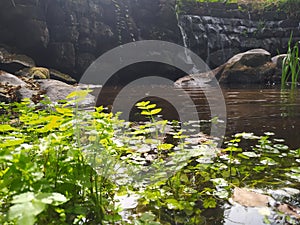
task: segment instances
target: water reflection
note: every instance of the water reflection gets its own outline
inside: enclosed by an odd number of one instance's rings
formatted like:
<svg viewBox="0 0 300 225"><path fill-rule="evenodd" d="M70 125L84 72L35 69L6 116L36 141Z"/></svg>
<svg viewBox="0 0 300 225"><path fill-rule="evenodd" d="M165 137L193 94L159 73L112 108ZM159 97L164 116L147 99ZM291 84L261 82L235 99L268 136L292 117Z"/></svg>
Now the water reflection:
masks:
<svg viewBox="0 0 300 225"><path fill-rule="evenodd" d="M300 123L300 99L298 90L290 91L281 91L280 88L274 87L241 86L243 87L222 87L223 94L226 102L227 112L227 123L226 136L239 132L252 132L260 136L265 132L270 131L275 133L276 137L285 139L287 144L292 148L296 148L300 147L299 131ZM206 121L211 119L211 111L203 90L195 87L185 89L191 97L197 109L199 120ZM156 99L152 97L150 100L156 102L158 106L163 108L164 118L172 120L177 118L178 114L172 106L167 102L162 99ZM115 97L121 88L106 88L101 96L101 100L98 99L98 105L112 105ZM201 123L202 131L208 133L210 130L210 125L206 123ZM131 118L133 121L137 111L132 107ZM175 100L177 96L170 96ZM142 101L145 96L140 96ZM205 91L209 91L209 85Z"/></svg>

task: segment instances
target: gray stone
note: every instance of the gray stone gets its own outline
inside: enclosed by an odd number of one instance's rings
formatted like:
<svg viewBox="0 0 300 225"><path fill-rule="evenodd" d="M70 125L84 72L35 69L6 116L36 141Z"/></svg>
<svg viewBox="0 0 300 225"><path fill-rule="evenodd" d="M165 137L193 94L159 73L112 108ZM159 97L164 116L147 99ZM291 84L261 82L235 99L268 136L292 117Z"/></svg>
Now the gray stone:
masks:
<svg viewBox="0 0 300 225"><path fill-rule="evenodd" d="M220 83L239 84L245 84L264 83L272 81L276 65L271 61L271 54L263 49L253 49L246 52L237 54L231 58L224 64L211 71L206 73L196 74L189 75L180 79L176 81L175 85L180 86L200 86L210 81L212 77L216 77Z"/></svg>
<svg viewBox="0 0 300 225"><path fill-rule="evenodd" d="M2 87L6 85L9 88L13 87L14 89L14 93L9 93L11 94L7 96L6 101L6 102L10 102L16 100L18 101L25 98L30 98L35 94L38 92L34 90L31 90L28 86L28 84L16 76L6 72L2 71L0 71L0 83ZM3 94L2 97L4 97ZM17 98L14 97L17 96Z"/></svg>
<svg viewBox="0 0 300 225"><path fill-rule="evenodd" d="M69 85L63 82L49 79L50 80L38 80L39 86L40 84L40 89L45 91L45 95L49 97L52 102L56 102L60 100L64 100L69 94L75 91L81 90L81 89L76 87L76 86ZM88 94L84 100L78 104L81 106L88 106L95 105L95 99L93 95Z"/></svg>

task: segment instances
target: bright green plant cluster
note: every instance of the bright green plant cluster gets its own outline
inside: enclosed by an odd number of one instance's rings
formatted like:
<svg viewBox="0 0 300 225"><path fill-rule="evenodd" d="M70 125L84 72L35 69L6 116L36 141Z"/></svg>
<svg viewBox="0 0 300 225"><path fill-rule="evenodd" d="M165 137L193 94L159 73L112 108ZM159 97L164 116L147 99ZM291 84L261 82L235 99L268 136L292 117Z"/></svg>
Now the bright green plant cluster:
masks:
<svg viewBox="0 0 300 225"><path fill-rule="evenodd" d="M292 44L292 32L288 43L288 49L286 57L284 57L282 64L282 68L281 85L283 89L286 87L287 82L291 80L291 87L294 88L297 86L298 79L300 71L299 52L298 41L293 47Z"/></svg>
<svg viewBox="0 0 300 225"><path fill-rule="evenodd" d="M286 184L286 180L293 180L293 184L298 185L300 181L299 160L300 150L290 150L278 140L271 142L269 133L261 137L246 133L235 135L233 139L228 141L227 146L222 150L215 147L213 141L209 140L198 142L197 137L188 137L180 127L180 123L159 120L156 116L162 110L148 101L139 102L136 105L149 120L143 123L132 123L120 120L117 115L103 112L103 107L98 107L93 111L81 111L78 107L74 110L73 105L85 98L86 90L69 94L67 103L53 104L47 101L43 101L34 106L28 100L18 103L10 104L0 103L0 213L0 224L6 225L61 224L121 224L148 225L171 224L199 224L206 223L205 212L210 209L221 206L229 197L233 186L268 186ZM126 198L137 195L135 204L128 206L121 206L120 197ZM252 149L242 149L239 145L242 141L249 139L257 142ZM143 170L150 175L147 182L138 179ZM121 161L129 166L126 173L118 170Z"/></svg>

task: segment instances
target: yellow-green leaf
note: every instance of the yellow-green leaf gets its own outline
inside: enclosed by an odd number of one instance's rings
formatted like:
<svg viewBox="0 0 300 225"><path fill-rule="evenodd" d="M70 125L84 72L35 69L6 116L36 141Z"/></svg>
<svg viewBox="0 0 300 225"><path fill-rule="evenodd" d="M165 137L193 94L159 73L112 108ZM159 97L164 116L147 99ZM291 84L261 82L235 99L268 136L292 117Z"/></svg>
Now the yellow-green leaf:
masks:
<svg viewBox="0 0 300 225"><path fill-rule="evenodd" d="M150 102L151 101L144 101L136 103L135 107L136 106L139 107L143 107L147 106Z"/></svg>
<svg viewBox="0 0 300 225"><path fill-rule="evenodd" d="M157 147L159 151L160 150L169 150L175 145L171 144L164 143L164 144L157 145L159 146Z"/></svg>
<svg viewBox="0 0 300 225"><path fill-rule="evenodd" d="M163 110L160 108L156 108L158 109L154 109L150 111L151 115L154 115L159 113Z"/></svg>
<svg viewBox="0 0 300 225"><path fill-rule="evenodd" d="M66 116L73 116L73 112L72 109L68 108L58 108L57 106L56 110L57 112Z"/></svg>
<svg viewBox="0 0 300 225"><path fill-rule="evenodd" d="M0 125L0 132L5 132L10 131L17 130L17 129L7 124L2 124L4 125Z"/></svg>

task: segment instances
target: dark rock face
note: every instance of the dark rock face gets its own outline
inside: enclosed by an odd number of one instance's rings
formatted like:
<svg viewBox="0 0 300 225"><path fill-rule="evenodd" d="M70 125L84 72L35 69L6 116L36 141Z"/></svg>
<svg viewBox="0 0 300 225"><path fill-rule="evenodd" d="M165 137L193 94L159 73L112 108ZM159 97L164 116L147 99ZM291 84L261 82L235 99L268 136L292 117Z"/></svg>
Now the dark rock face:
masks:
<svg viewBox="0 0 300 225"><path fill-rule="evenodd" d="M214 68L224 63L235 54L255 48L263 48L267 50L273 55L277 54L277 50L283 54L286 50L291 30L296 40L300 35L299 21L288 17L284 12L278 12L274 9L270 11L257 12L247 7L240 9L237 4L209 3L211 4L191 3L184 8L179 21L182 29L179 29L175 9L176 0L77 0L0 0L0 45L6 45L14 48L19 52L27 55L33 58L38 66L45 67L53 67L65 73L71 74L78 79L89 65L98 57L105 52L121 44L141 40L163 40L185 45L201 57L210 67Z"/></svg>
<svg viewBox="0 0 300 225"><path fill-rule="evenodd" d="M206 10L193 13L199 13L199 15L181 15L180 22L186 37L185 41L188 48L192 49L198 55L211 67L214 68L224 63L231 57L237 53L246 51L250 49L259 48L263 48L270 52L274 56L278 51L284 53L287 49L287 45L290 34L293 32L293 37L297 40L300 36L300 30L299 21L295 20L292 22L286 17L276 16L275 11L273 16L269 16L271 12L266 12L258 18L255 17L256 14L252 14L251 11L245 11L238 16L234 13L230 14L231 11L235 12L236 9L228 9L218 15L213 13L213 11L209 14L210 9L206 7Z"/></svg>

